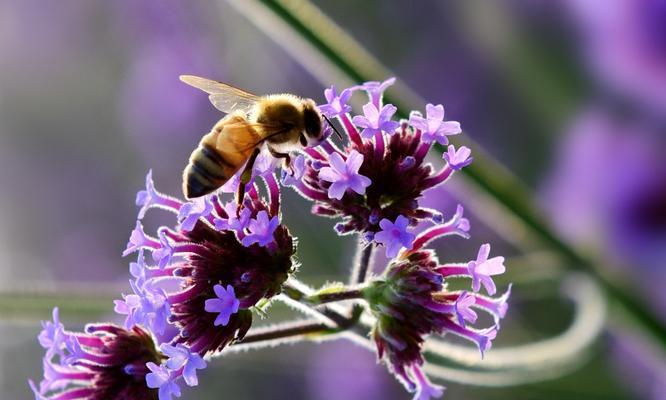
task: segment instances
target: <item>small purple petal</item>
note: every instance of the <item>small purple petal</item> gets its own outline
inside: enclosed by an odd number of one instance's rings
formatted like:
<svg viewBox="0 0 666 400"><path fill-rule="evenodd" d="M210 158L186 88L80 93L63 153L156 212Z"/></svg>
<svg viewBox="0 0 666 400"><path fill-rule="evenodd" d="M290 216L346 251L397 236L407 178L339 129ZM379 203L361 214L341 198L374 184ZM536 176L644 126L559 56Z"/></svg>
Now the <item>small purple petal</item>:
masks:
<svg viewBox="0 0 666 400"><path fill-rule="evenodd" d="M332 183L328 191L329 198L341 200L348 188L355 192L362 195L365 194L365 189L372 184L370 179L358 173L363 161L363 155L352 149L346 161L337 153L333 153L329 159L331 166L322 168L319 172L319 178Z"/></svg>
<svg viewBox="0 0 666 400"><path fill-rule="evenodd" d="M242 244L247 247L254 243L258 243L261 247L264 247L275 240L273 236L275 231L279 225L279 219L276 215L269 220L267 211L260 211L255 219L250 220L248 227L248 234L242 240Z"/></svg>
<svg viewBox="0 0 666 400"><path fill-rule="evenodd" d="M205 311L213 313L219 313L219 314L214 322L215 327L220 325L226 326L228 323L232 314L238 312L240 302L235 295L234 289L231 285L227 285L226 291L220 284L215 284L214 289L217 298L209 299L205 300Z"/></svg>
<svg viewBox="0 0 666 400"><path fill-rule="evenodd" d="M393 259L398 253L403 246L408 250L412 248L415 237L415 235L407 231L409 220L401 215L396 218L394 223L387 219L382 219L380 222L381 231L377 232L374 237L375 241L382 244L386 247L386 256Z"/></svg>
<svg viewBox="0 0 666 400"><path fill-rule="evenodd" d="M443 158L447 161L448 165L454 170L459 170L467 166L472 163L473 159L470 155L471 155L471 150L465 146L461 146L457 151L453 145L448 145L447 152L443 154Z"/></svg>

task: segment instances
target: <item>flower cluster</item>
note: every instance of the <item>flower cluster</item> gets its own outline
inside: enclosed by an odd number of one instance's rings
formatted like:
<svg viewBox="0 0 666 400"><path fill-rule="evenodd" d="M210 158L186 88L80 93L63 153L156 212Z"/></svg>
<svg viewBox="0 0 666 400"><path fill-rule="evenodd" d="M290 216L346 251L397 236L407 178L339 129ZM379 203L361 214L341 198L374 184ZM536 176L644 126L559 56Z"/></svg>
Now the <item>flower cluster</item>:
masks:
<svg viewBox="0 0 666 400"><path fill-rule="evenodd" d="M37 399L84 399L95 400L118 399L170 399L169 393L179 395L180 391L177 381L184 375L189 384L196 381L196 370L183 373L181 368L168 369L156 366L166 360L166 364L173 363L174 357L159 350L150 333L138 326L128 329L110 324L90 324L85 327L85 332L68 332L59 321L58 308L53 310L53 320L43 324L43 329L39 336L39 342L47 350L43 361L44 376L38 387L30 380L30 385ZM185 350L187 359L194 360L198 369L205 367L205 362L196 354L191 354ZM156 380L156 372L165 374Z"/></svg>
<svg viewBox="0 0 666 400"><path fill-rule="evenodd" d="M254 310L261 312L260 303L279 294L285 281L294 271L295 240L280 219L280 185L274 174L276 160L263 153L256 160L241 203L223 201L219 193L185 202L157 191L149 171L145 188L137 194L138 217L123 256L136 253L137 259L129 265L131 292L115 302L115 311L124 318L124 328L108 323L87 325L85 332L67 332L59 321L56 308L51 322L45 322L38 339L46 350L43 379L38 386L29 382L38 400L101 399L170 399L181 395L180 385L197 386L197 371L207 367L203 358L218 354L230 344L244 339L252 324ZM474 342L482 353L489 349L507 309L508 291L498 298L492 276L504 273L503 257L489 258L490 245L482 245L476 259L463 264L440 264L433 252L424 247L434 239L452 235L469 238L470 225L460 205L448 221L441 212L418 205L423 192L438 185L472 161L470 149L448 145L448 136L461 133L460 123L445 120L442 105L426 105L426 116L413 111L408 120L393 121L397 107L383 103L383 93L395 80L370 82L338 92L332 87L324 92L328 103L319 107L325 116L338 119L349 138L343 150L325 136L317 146L305 149L282 173L281 181L314 202L313 214L343 219L335 228L339 234L357 233L366 241L381 245L390 261L383 274L366 283L363 277L344 295L329 293L330 301L363 298L376 321L371 332L379 357L418 400L441 396L443 388L431 384L423 371L423 344L429 334L455 334ZM153 234L146 234L141 221L150 209L163 209L177 216L173 227L162 226ZM434 142L449 146L443 155L446 165L438 172L424 159ZM361 89L370 97L361 115L350 117L349 97ZM470 291L449 290L448 281L457 277L472 279ZM494 317L494 325L483 329L473 328L480 309ZM240 172L221 187L220 192L237 192ZM411 231L418 222L431 221L431 226L418 234ZM281 333L287 336L303 333L290 328ZM261 196L258 181L265 183L266 196ZM314 305L309 297L302 307ZM489 296L480 294L483 287Z"/></svg>
<svg viewBox="0 0 666 400"><path fill-rule="evenodd" d="M488 258L490 249L488 243L481 246L476 260L463 264L440 264L432 251L421 249L425 243L443 234L430 231L420 236L414 249L403 253L391 262L382 277L372 282L363 292L377 321L372 332L379 358L385 358L392 372L411 390L417 390L416 399L437 397L441 389L430 384L421 370L423 362L422 346L426 336L432 334L444 335L448 333L460 336L475 343L483 356L484 352L490 348L499 328L499 322L508 309L507 301L511 290L495 299L478 293L482 284L490 296L497 292L491 276L504 273L503 257ZM455 277L466 277L472 279L472 292L447 290L447 281ZM475 309L483 310L494 317L494 326L483 329L474 329L468 325L475 323L478 317Z"/></svg>
<svg viewBox="0 0 666 400"><path fill-rule="evenodd" d="M164 334L170 324L178 329L172 343L186 345L192 351L202 355L220 351L233 340L242 339L252 323L252 308L259 300L277 295L292 269L294 242L287 229L279 220L279 197L278 184L273 174L263 174L270 200L268 204L259 194L257 184L251 183L242 209L233 201L223 204L217 195L202 197L186 203L160 193L155 189L150 172L146 178L146 189L137 195L137 204L140 208L139 219L143 217L148 208L161 208L177 213L178 225L176 229L160 227L157 239L146 234L139 220L123 255L138 251L138 260L129 267L134 278L131 282L133 293L116 302L116 311L126 316L126 327L138 324L150 327L156 334ZM146 265L144 251L149 251L156 266Z"/></svg>
<svg viewBox="0 0 666 400"><path fill-rule="evenodd" d="M434 142L448 146L448 136L459 134L461 130L459 122L444 120L444 108L440 105L426 105L426 117L417 112L412 112L408 121L396 121L392 119L397 110L395 106L382 103L383 93L395 80L391 79L384 82L371 82L344 90L338 95L334 87L326 90L327 104L320 106L321 111L329 118L337 118L347 134L348 140L345 149L339 148L330 141L326 141L315 148L306 149L307 158L302 157L294 163L294 174L283 172L282 184L291 186L306 198L314 201L313 212L318 215L343 219L334 227L339 234L360 233L368 240L374 239L385 246L389 257L395 256L401 247L409 248L413 237L403 234L408 225L413 227L421 220L442 221L443 215L438 211L419 206L418 200L426 190L443 183L456 171L471 163L470 150L464 146L458 149L450 144L445 154L446 166L437 172L424 160ZM366 90L370 100L363 108L363 114L352 117L348 114L351 109L346 103L356 90Z"/></svg>
<svg viewBox="0 0 666 400"><path fill-rule="evenodd" d="M376 320L372 333L380 359L385 359L390 369L410 391L416 391L415 399L439 398L443 389L430 383L421 368L423 363L422 346L427 335L451 333L473 341L483 354L490 347L499 327L499 320L506 314L509 291L497 299L478 294L482 285L491 297L497 291L491 276L504 273L503 257L488 258L490 245L481 246L477 259L465 264L440 264L432 251L424 249L425 245L436 238L453 235L469 238L470 225L460 205L450 220L445 221L441 212L419 206L419 201L425 191L443 183L455 172L472 163L470 148L449 146L448 137L462 132L459 122L444 120L444 106L427 104L425 116L418 112L411 112L408 120L396 121L392 119L397 110L395 106L383 103L383 93L395 80L391 79L384 82L371 82L344 90L339 95L334 87L325 91L328 104L319 107L328 118L337 118L348 136L345 148L339 148L329 140L306 152L307 156L297 161L294 175L283 173L283 184L291 186L306 198L314 201L313 214L343 219L334 227L339 234L359 233L368 241L382 245L391 261L383 275L370 283L364 291L364 296ZM349 116L351 108L346 104L356 90L365 90L370 101L363 106L363 115ZM436 172L426 160L426 156L435 142L447 147L443 155L445 166ZM452 291L447 289L447 280L457 276L465 276L472 279L471 291ZM495 325L480 330L470 327L477 319L476 309L484 310L494 317ZM409 229L424 220L432 222L432 226L417 236Z"/></svg>

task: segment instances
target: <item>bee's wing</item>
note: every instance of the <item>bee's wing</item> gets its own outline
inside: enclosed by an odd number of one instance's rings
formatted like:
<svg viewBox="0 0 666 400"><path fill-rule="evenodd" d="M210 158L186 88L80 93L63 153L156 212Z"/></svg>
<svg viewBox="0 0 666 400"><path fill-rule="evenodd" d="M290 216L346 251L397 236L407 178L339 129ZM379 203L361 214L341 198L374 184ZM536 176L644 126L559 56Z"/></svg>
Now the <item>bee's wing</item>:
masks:
<svg viewBox="0 0 666 400"><path fill-rule="evenodd" d="M251 111L253 107L260 97L224 83L200 77L189 75L180 75L180 80L187 84L199 89L209 94L209 99L214 106L219 110L228 113L235 111L241 111L247 114Z"/></svg>
<svg viewBox="0 0 666 400"><path fill-rule="evenodd" d="M246 150L260 145L268 139L274 136L288 132L294 127L288 123L278 123L270 124L255 122L237 121L225 124L225 129L229 129L230 140L234 141L237 145L236 148ZM254 132L260 131L261 132L253 135L239 134L235 132L244 132L244 130L250 130Z"/></svg>

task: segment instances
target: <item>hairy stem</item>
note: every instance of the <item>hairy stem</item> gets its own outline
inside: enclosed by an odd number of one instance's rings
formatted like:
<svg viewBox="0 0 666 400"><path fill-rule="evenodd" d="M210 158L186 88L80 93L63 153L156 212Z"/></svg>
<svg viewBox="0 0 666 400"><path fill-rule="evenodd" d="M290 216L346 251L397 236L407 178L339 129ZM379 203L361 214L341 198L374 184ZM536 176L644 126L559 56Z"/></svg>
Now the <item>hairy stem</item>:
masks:
<svg viewBox="0 0 666 400"><path fill-rule="evenodd" d="M372 254L374 247L373 243L367 243L359 238L357 245L357 251L350 281L351 284L354 285L365 282L369 272L369 267L371 263Z"/></svg>
<svg viewBox="0 0 666 400"><path fill-rule="evenodd" d="M251 329L242 340L238 341L233 345L238 345L261 342L287 338L293 338L301 336L316 334L328 334L340 331L340 328L335 328L314 319L309 320L295 321L273 326L263 327Z"/></svg>
<svg viewBox="0 0 666 400"><path fill-rule="evenodd" d="M334 302L354 299L358 299L363 298L362 288L351 288L343 287L333 291L326 291L315 294L307 297L304 301L314 304L321 304Z"/></svg>

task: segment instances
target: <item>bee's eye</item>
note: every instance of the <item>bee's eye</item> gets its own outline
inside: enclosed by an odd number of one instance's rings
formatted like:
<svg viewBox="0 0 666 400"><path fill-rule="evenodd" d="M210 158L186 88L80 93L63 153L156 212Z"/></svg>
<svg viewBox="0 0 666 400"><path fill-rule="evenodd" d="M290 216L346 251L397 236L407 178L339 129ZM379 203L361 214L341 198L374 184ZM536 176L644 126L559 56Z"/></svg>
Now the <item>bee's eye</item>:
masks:
<svg viewBox="0 0 666 400"><path fill-rule="evenodd" d="M318 113L313 109L308 107L304 109L304 121L305 133L308 137L313 138L320 138L322 129L322 124L321 119Z"/></svg>

